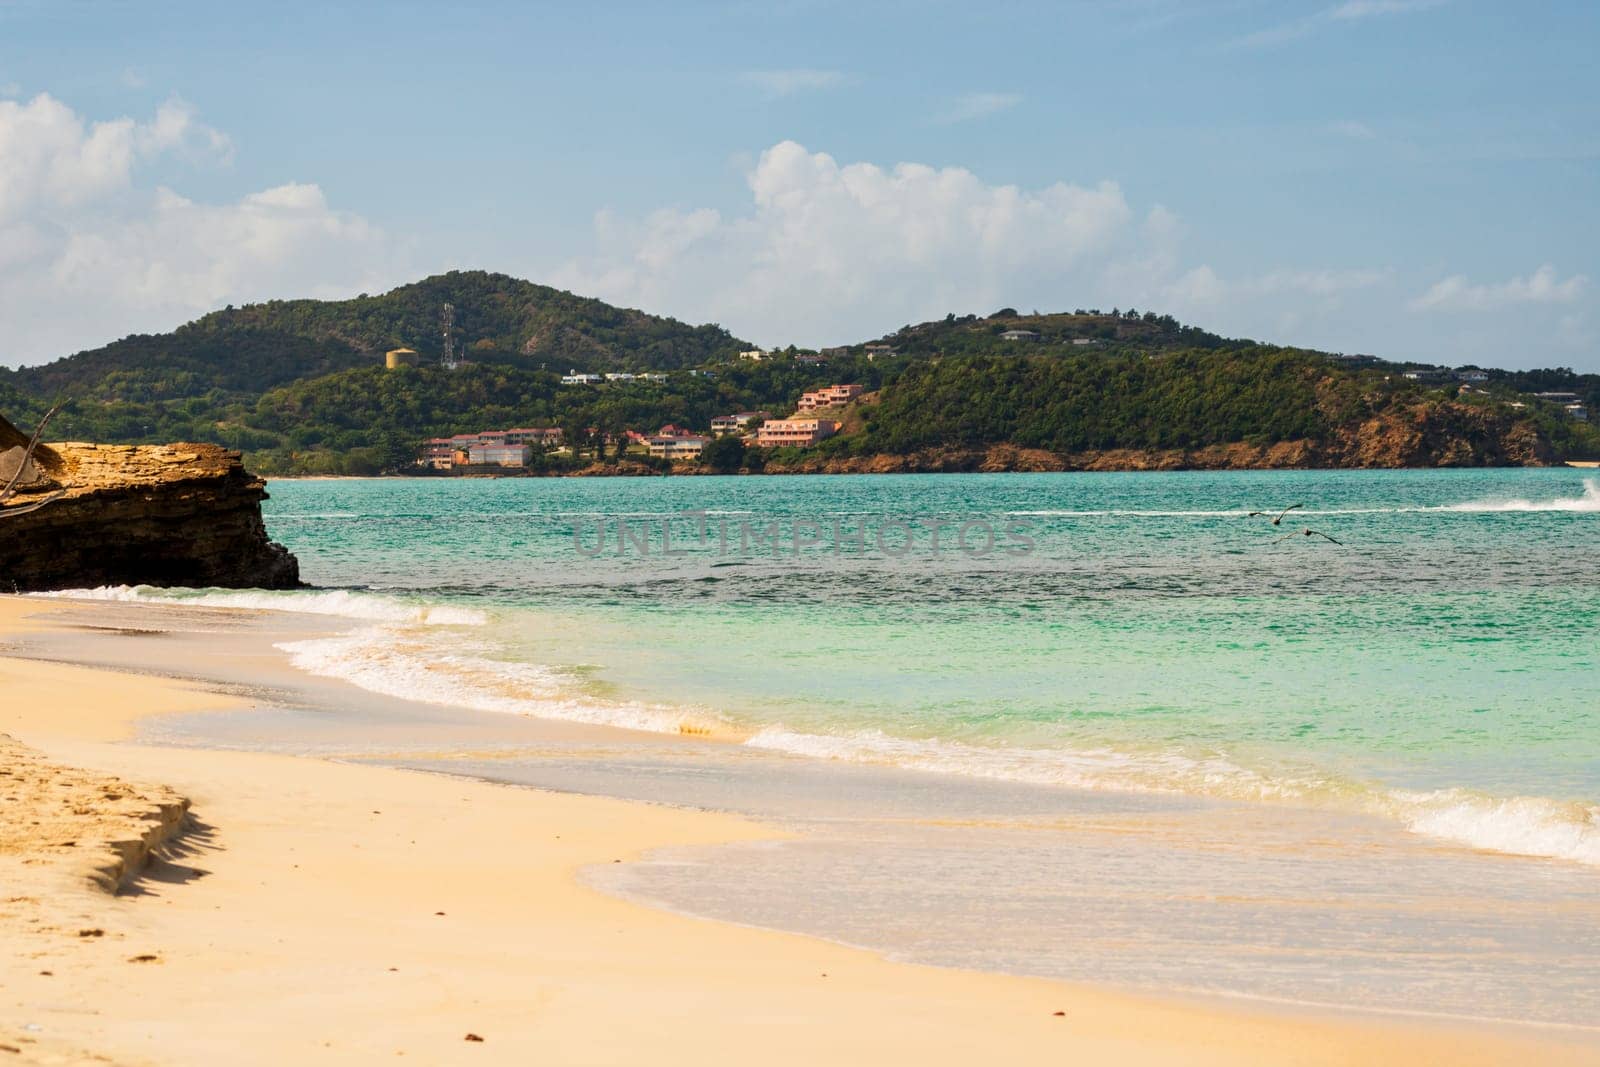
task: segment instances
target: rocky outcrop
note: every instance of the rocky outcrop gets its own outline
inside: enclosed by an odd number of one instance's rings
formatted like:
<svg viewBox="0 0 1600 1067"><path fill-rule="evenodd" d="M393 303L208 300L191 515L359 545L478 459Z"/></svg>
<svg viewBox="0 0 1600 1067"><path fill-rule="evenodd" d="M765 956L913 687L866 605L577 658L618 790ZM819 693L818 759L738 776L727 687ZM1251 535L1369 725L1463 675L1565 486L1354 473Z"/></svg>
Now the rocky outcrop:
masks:
<svg viewBox="0 0 1600 1067"><path fill-rule="evenodd" d="M41 475L0 509L0 590L23 591L125 584L289 588L300 585L296 557L268 538L260 510L266 483L244 470L239 454L208 444L142 446L56 443L37 455ZM61 496L35 511L6 515L57 491Z"/></svg>
<svg viewBox="0 0 1600 1067"><path fill-rule="evenodd" d="M1061 454L1007 444L978 448L929 449L905 455L884 454L840 457L806 456L790 464L767 464L767 473L782 474L1099 471L1389 468L1543 466L1555 462L1554 452L1532 423L1490 409L1452 402L1423 402L1340 428L1323 440L1299 439L1262 445L1239 442L1188 449L1107 449Z"/></svg>

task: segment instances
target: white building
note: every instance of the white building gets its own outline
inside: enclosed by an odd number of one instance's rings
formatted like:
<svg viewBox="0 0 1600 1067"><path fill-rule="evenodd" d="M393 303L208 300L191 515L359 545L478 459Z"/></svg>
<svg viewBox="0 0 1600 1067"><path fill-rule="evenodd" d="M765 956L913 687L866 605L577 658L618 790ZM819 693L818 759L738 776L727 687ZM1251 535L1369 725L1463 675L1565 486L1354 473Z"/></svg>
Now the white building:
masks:
<svg viewBox="0 0 1600 1067"><path fill-rule="evenodd" d="M696 435L672 435L664 436L658 435L645 438L650 455L670 459L693 459L699 457L707 442L707 438Z"/></svg>
<svg viewBox="0 0 1600 1067"><path fill-rule="evenodd" d="M601 374L581 373L574 370L561 377L561 385L593 385L603 383L605 379Z"/></svg>
<svg viewBox="0 0 1600 1067"><path fill-rule="evenodd" d="M768 358L770 353L764 350L758 349L744 350L739 352L738 357L742 360L756 361L758 362Z"/></svg>

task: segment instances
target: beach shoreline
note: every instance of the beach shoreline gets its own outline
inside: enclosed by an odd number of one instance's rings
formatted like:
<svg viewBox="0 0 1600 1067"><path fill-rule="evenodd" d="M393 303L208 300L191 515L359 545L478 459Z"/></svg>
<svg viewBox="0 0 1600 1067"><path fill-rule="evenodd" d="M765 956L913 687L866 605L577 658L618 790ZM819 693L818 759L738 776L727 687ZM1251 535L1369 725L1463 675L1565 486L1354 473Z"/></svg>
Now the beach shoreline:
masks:
<svg viewBox="0 0 1600 1067"><path fill-rule="evenodd" d="M783 831L737 816L277 754L137 744L140 724L159 714L237 711L253 703L249 692L223 694L163 678L0 657L0 681L7 694L0 730L53 766L118 777L143 796L165 789L188 800L192 823L130 891L113 897L81 877L81 855L64 867L44 848L3 857L29 868L38 890L8 904L0 934L7 957L31 962L0 982L0 1043L20 1049L14 1062L71 1062L99 1054L115 1062L278 1062L291 1057L347 1062L422 1055L427 1062L617 1061L696 1062L760 1058L768 1062L865 1062L907 1056L938 1064L994 1055L1026 1061L1069 1055L1143 1063L1266 1063L1600 1061L1591 1037L1555 1029L1384 1019L1351 1014L1137 996L1079 984L903 964L813 938L689 917L607 896L580 883L580 872L661 849L781 839ZM97 626L105 605L0 597L0 643L48 615Z"/></svg>

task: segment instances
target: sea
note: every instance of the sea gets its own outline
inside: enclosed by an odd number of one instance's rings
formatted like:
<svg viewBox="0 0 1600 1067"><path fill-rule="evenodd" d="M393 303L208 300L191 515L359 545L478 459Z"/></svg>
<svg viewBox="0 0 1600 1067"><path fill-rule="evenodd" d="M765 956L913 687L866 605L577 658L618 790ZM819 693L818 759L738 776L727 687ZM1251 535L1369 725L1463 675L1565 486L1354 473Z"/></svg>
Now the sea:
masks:
<svg viewBox="0 0 1600 1067"><path fill-rule="evenodd" d="M295 551L311 589L285 593L110 588L82 595L214 607L275 608L341 620L341 626L278 643L296 669L386 697L482 713L619 728L618 737L672 736L692 745L413 764L529 784L748 813L799 829L794 840L668 852L593 875L597 887L691 913L813 933L919 961L1182 991L1576 1026L1600 1019L1600 487L1593 470L1546 469L272 481L264 515L271 535Z"/></svg>

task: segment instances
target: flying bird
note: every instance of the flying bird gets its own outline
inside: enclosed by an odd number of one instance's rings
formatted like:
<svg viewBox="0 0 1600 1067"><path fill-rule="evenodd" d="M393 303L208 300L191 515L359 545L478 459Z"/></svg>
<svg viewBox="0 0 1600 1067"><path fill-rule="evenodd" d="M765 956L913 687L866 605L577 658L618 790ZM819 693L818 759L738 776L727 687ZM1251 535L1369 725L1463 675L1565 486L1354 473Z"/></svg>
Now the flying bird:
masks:
<svg viewBox="0 0 1600 1067"><path fill-rule="evenodd" d="M1285 540L1300 536L1310 537L1315 536L1320 537L1336 545L1342 545L1342 542L1335 539L1324 533L1307 528L1298 532L1294 532L1287 534L1275 539L1272 543L1275 544Z"/></svg>
<svg viewBox="0 0 1600 1067"><path fill-rule="evenodd" d="M1290 511L1304 507L1304 503L1300 503L1290 505L1282 510L1277 516L1271 519L1272 525L1279 526L1284 516ZM1253 511L1248 513L1247 517L1263 517L1269 515L1269 511Z"/></svg>

